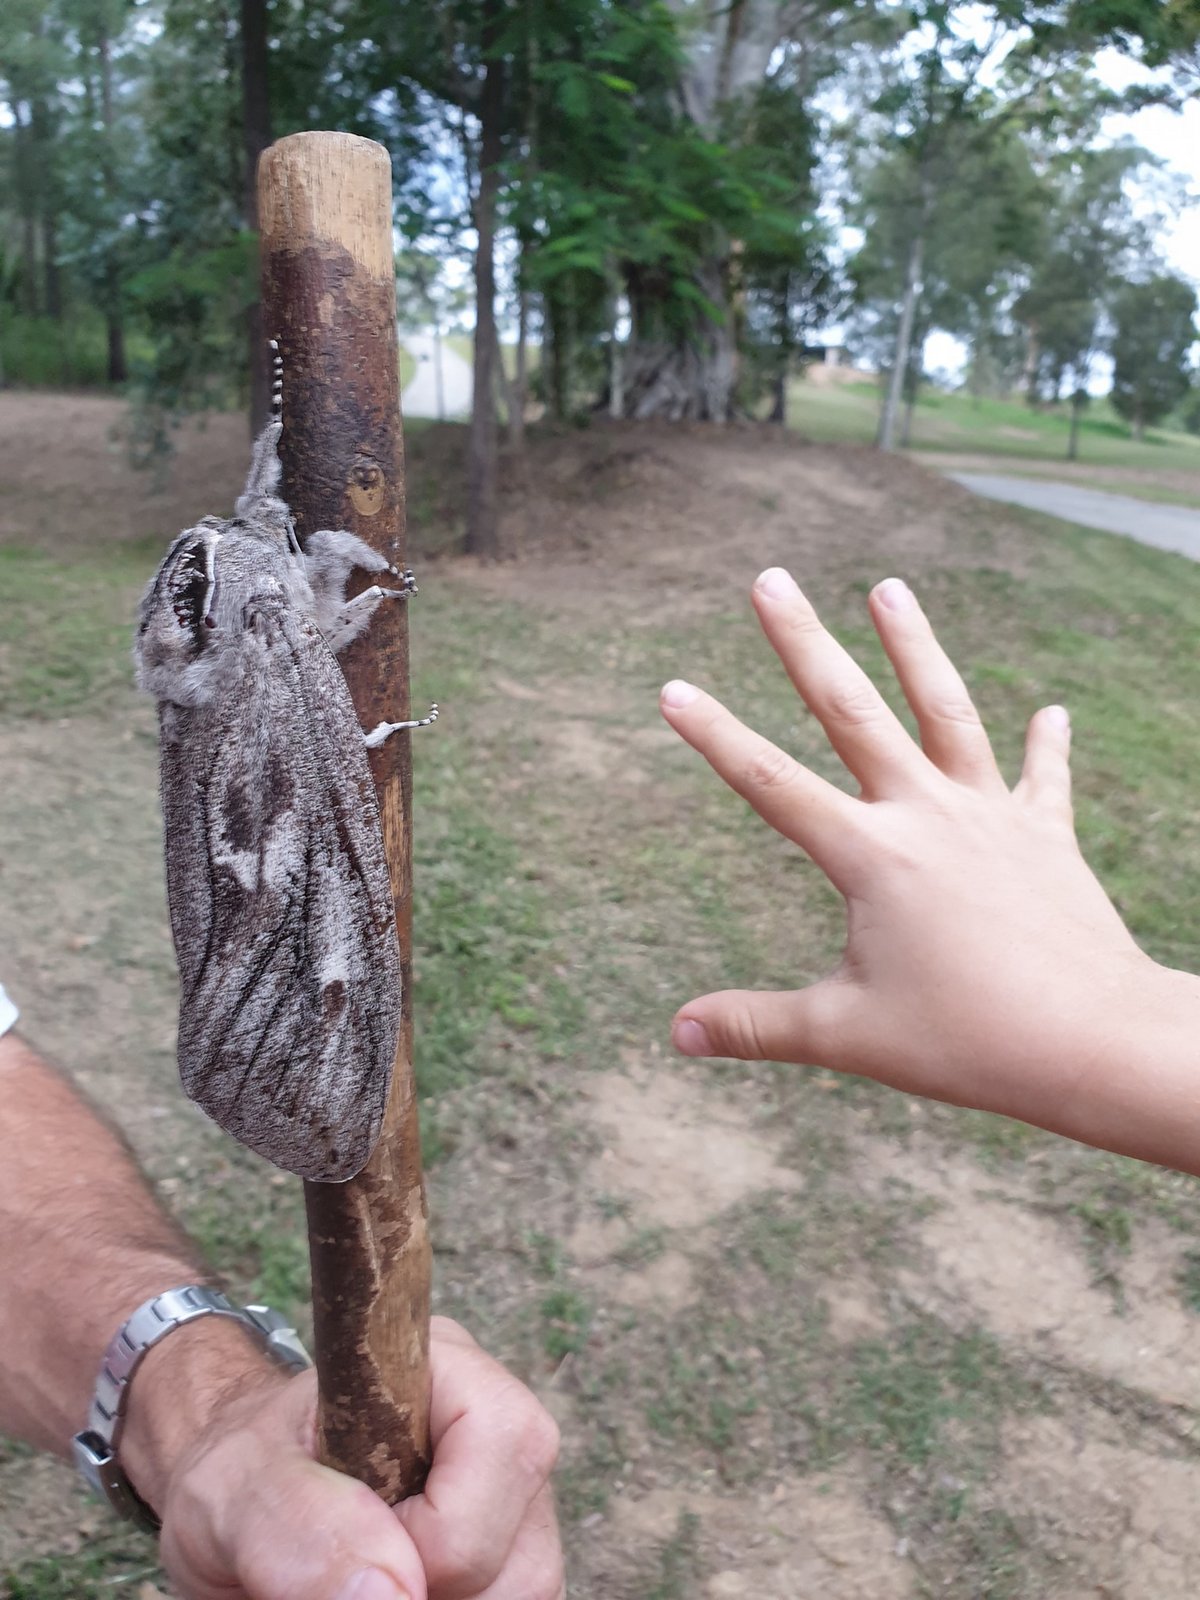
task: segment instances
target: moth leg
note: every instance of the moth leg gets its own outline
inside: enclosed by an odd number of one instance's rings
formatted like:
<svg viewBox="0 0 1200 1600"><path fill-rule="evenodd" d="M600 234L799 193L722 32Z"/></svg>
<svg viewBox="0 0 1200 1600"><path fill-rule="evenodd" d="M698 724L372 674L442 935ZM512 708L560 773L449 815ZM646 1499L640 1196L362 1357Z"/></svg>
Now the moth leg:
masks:
<svg viewBox="0 0 1200 1600"><path fill-rule="evenodd" d="M343 604L328 621L323 622L318 611L318 624L331 648L336 654L363 631L380 602L388 598L406 598L417 589L410 570L401 575L405 586L399 589L391 589L373 585Z"/></svg>
<svg viewBox="0 0 1200 1600"><path fill-rule="evenodd" d="M366 624L375 605L381 598L416 593L416 583L410 568L401 572L363 540L346 530L317 530L306 540L304 551L305 572L313 593L317 625L336 650L349 642ZM364 612L351 618L347 613L354 602L346 602L345 591L349 575L356 567L375 574L387 572L400 580L401 589L386 590L376 587L364 593L371 598Z"/></svg>
<svg viewBox="0 0 1200 1600"><path fill-rule="evenodd" d="M438 720L439 708L434 702L427 717L393 723L382 722L369 732L364 731L364 742L369 749L379 746L394 732L406 729L413 729L430 725Z"/></svg>

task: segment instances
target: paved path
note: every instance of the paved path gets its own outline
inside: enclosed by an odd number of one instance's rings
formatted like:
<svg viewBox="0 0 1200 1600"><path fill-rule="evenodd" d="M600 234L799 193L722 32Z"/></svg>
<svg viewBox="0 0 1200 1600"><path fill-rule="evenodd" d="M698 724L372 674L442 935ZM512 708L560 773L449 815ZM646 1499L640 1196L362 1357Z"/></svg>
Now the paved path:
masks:
<svg viewBox="0 0 1200 1600"><path fill-rule="evenodd" d="M469 414L472 405L473 377L470 364L441 340L439 350L431 332L402 335L401 342L417 363L416 374L402 392L402 409L406 416L455 419ZM439 357L441 382L439 395L438 372Z"/></svg>
<svg viewBox="0 0 1200 1600"><path fill-rule="evenodd" d="M1092 489L1065 482L986 474L952 473L948 476L981 496L1024 506L1077 524L1128 537L1200 560L1200 509L1141 500L1134 497Z"/></svg>

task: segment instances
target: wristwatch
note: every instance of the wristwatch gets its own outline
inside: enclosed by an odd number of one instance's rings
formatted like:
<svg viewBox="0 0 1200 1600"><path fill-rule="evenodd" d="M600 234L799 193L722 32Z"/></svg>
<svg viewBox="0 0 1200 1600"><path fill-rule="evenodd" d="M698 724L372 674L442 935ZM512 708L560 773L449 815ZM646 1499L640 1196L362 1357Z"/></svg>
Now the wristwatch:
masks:
<svg viewBox="0 0 1200 1600"><path fill-rule="evenodd" d="M72 1439L75 1462L92 1489L106 1499L116 1514L155 1534L162 1524L150 1506L137 1494L119 1462L117 1452L124 1425L131 1378L148 1351L171 1332L196 1318L216 1314L239 1322L277 1363L296 1371L312 1364L296 1332L280 1314L264 1306L237 1307L220 1291L204 1287L190 1286L169 1290L143 1303L116 1333L104 1356L86 1428Z"/></svg>

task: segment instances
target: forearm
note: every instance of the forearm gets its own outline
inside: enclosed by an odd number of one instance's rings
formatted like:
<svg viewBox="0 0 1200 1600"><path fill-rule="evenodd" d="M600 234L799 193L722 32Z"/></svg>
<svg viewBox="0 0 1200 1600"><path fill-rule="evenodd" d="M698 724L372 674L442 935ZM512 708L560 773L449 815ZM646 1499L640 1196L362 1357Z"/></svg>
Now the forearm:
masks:
<svg viewBox="0 0 1200 1600"><path fill-rule="evenodd" d="M0 1365L0 1430L62 1455L69 1452L71 1436L84 1425L103 1353L117 1328L143 1301L169 1288L210 1279L185 1238L161 1210L126 1147L64 1080L12 1033L0 1038L0 1146L4 1152L0 1191L0 1339L6 1358ZM273 1369L234 1323L209 1316L177 1331L148 1354L133 1385L121 1457L136 1487L153 1504L175 1456L205 1424L228 1387Z"/></svg>
<svg viewBox="0 0 1200 1600"><path fill-rule="evenodd" d="M1091 1044L1077 1061L1077 1089L1058 1130L1080 1141L1181 1171L1200 1176L1200 976L1147 963L1102 1015L1100 1026L1087 1030Z"/></svg>

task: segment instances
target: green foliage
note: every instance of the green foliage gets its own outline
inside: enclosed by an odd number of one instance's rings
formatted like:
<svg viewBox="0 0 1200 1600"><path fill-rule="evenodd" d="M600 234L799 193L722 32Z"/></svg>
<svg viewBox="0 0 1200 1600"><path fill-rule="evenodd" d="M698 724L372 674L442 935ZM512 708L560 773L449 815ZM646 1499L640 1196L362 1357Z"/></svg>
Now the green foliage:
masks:
<svg viewBox="0 0 1200 1600"><path fill-rule="evenodd" d="M0 315L0 367L10 380L31 388L80 388L101 387L107 382L107 350L103 317L93 308L85 307L72 319L58 319L11 310Z"/></svg>
<svg viewBox="0 0 1200 1600"><path fill-rule="evenodd" d="M1119 416L1132 423L1138 437L1146 425L1162 421L1188 393L1190 384L1189 353L1197 335L1194 319L1198 303L1193 284L1168 274L1160 274L1148 280L1124 285L1113 298L1112 311L1115 329L1112 345L1114 368L1111 401Z"/></svg>
<svg viewBox="0 0 1200 1600"><path fill-rule="evenodd" d="M924 276L907 379L914 393L926 335L939 326L969 342L973 392L998 392L1029 361L1038 397L1077 391L1107 326L1095 245L1070 218L1091 177L1130 158L1094 148L1115 95L1098 87L1082 47L1112 39L1150 60L1183 64L1196 36L1186 0L1099 0L987 5L985 28L970 9L936 0L899 12L877 0L803 8L745 0L736 46L722 8L582 0L482 6L459 0L282 0L269 8L271 132L324 125L380 139L393 155L406 315L447 325L464 312L463 270L472 258L480 160L480 90L489 65L502 80L498 212L502 294L543 334L539 383L556 413L574 417L601 403L724 417L736 371L743 410L768 393L781 420L787 377L808 337L844 309L817 177L831 142L821 87L835 80L856 136L834 142L850 176L849 217L866 235L854 264L860 343L890 353L913 240L924 240ZM135 450L147 460L166 450L171 419L192 408L239 403L247 394L249 307L256 293L243 124L242 48L236 9L190 0L11 0L0 20L0 88L12 114L0 131L0 348L7 378L23 383L133 381ZM1103 283L1122 270L1124 244L1106 239Z"/></svg>

